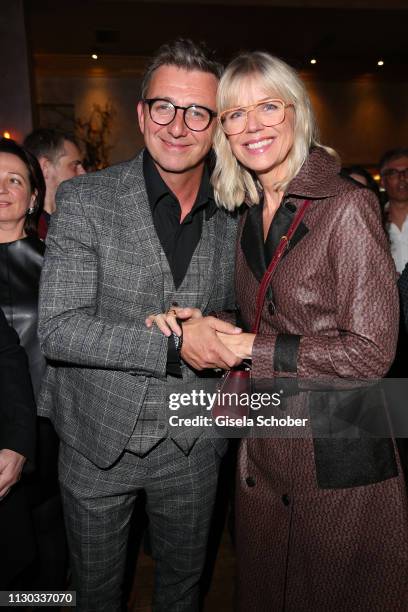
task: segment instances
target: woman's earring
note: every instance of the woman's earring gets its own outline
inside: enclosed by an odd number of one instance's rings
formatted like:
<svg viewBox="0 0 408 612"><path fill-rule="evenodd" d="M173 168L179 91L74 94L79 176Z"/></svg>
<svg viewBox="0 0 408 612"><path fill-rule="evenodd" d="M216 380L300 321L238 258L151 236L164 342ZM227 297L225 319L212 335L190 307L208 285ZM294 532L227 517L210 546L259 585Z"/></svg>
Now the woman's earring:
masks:
<svg viewBox="0 0 408 612"><path fill-rule="evenodd" d="M35 211L35 206L31 207L30 206L27 210L27 215L30 215L34 213Z"/></svg>

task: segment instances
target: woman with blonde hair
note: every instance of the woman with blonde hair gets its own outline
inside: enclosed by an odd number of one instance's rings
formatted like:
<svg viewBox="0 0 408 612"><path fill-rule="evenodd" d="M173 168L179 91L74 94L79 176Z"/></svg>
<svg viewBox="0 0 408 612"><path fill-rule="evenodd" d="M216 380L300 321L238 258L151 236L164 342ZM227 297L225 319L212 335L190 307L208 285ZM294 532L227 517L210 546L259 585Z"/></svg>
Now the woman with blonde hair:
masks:
<svg viewBox="0 0 408 612"><path fill-rule="evenodd" d="M246 203L237 245L236 286L241 319L249 330L255 317L255 295L270 260L306 201L304 216L273 275L262 314L259 333L223 336L223 342L240 357L251 358L254 379L370 379L384 376L392 361L396 344L398 313L395 274L373 194L340 178L338 157L318 143L316 126L307 92L297 74L287 64L263 52L243 54L230 63L219 85L218 102L220 125L214 145L218 157L213 179L216 200L231 210ZM406 497L391 439L293 438L243 440L240 450L236 502L238 577L238 607L242 610L315 610L405 610L408 592L407 558L408 552ZM286 402L287 411L295 413L304 394Z"/></svg>
<svg viewBox="0 0 408 612"><path fill-rule="evenodd" d="M231 211L243 206L236 250L236 297L243 334L217 334L230 351L242 359L251 359L254 380L279 381L282 415L306 416L311 429L303 436L248 438L240 443L236 493L237 609L257 612L402 611L406 609L408 590L408 533L406 493L392 438L316 435L323 418L342 417L330 394L301 392L285 399L286 389L324 381L326 388L358 380L371 381L385 375L393 359L397 337L398 307L395 272L373 193L339 176L340 164L334 152L319 143L311 105L304 85L290 65L264 52L244 53L229 63L218 89L219 128L215 140L217 163L212 177L216 201ZM278 252L282 253L269 282L257 331L253 333L257 307L256 298L267 269ZM189 343L184 342L180 357L189 361ZM174 330L174 317L168 314L166 322ZM192 314L175 309L180 318ZM358 394L350 413L358 408Z"/></svg>

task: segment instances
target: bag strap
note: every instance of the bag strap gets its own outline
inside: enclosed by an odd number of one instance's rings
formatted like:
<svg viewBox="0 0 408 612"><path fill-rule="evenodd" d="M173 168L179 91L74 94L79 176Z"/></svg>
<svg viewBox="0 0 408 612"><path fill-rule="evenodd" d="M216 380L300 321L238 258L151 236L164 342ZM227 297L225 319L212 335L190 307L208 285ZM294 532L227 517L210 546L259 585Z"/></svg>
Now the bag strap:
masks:
<svg viewBox="0 0 408 612"><path fill-rule="evenodd" d="M252 328L251 333L258 334L260 323L266 292L274 272L290 241L293 235L303 218L307 208L310 204L310 200L305 200L298 210L295 217L292 222L286 235L282 236L274 255L261 281L258 291L256 301L256 313L255 322Z"/></svg>

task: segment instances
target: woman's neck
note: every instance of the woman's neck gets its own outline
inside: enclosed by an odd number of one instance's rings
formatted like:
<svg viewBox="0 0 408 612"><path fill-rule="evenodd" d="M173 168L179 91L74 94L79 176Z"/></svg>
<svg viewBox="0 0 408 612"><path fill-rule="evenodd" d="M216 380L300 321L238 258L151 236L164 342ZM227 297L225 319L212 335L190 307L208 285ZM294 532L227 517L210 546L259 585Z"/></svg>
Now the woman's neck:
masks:
<svg viewBox="0 0 408 612"><path fill-rule="evenodd" d="M24 220L23 223L0 223L0 243L6 243L13 242L22 238L26 238L26 234L24 230Z"/></svg>

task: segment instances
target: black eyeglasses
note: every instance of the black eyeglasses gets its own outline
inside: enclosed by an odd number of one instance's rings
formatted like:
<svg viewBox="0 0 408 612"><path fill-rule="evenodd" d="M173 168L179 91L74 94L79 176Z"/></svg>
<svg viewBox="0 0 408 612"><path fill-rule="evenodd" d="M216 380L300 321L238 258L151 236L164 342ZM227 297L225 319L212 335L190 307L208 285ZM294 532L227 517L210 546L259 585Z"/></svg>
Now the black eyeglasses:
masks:
<svg viewBox="0 0 408 612"><path fill-rule="evenodd" d="M168 125L173 121L179 109L183 111L183 120L185 124L190 130L200 132L206 130L217 113L206 107L193 104L186 107L176 105L165 99L153 98L141 100L148 105L150 117L152 121L159 125Z"/></svg>

